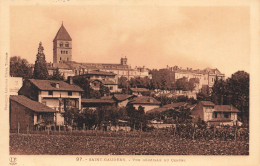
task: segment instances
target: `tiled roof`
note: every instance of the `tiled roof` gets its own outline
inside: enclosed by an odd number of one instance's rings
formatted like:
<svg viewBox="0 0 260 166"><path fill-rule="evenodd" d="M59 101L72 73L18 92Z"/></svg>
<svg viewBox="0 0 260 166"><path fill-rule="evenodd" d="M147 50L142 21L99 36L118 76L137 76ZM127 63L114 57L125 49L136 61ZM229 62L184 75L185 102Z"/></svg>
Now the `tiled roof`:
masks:
<svg viewBox="0 0 260 166"><path fill-rule="evenodd" d="M238 109L231 105L215 105L214 110L216 112L238 112L236 113L240 112Z"/></svg>
<svg viewBox="0 0 260 166"><path fill-rule="evenodd" d="M201 105L208 106L214 106L215 104L210 101L199 101L203 104Z"/></svg>
<svg viewBox="0 0 260 166"><path fill-rule="evenodd" d="M102 83L105 85L117 85L117 83L113 82L115 81L109 80L102 80Z"/></svg>
<svg viewBox="0 0 260 166"><path fill-rule="evenodd" d="M155 108L151 110L147 111L147 113L160 113L168 110L168 108L161 107L159 108Z"/></svg>
<svg viewBox="0 0 260 166"><path fill-rule="evenodd" d="M135 104L147 104L156 105L160 105L161 103L154 98L153 97L145 96L142 96L134 98L131 102L130 100L130 103Z"/></svg>
<svg viewBox="0 0 260 166"><path fill-rule="evenodd" d="M101 99L108 100L108 99L112 99L114 97L110 95L111 96L102 96Z"/></svg>
<svg viewBox="0 0 260 166"><path fill-rule="evenodd" d="M115 76L116 74L111 72L107 72L103 71L94 70L92 71L88 71L90 72L83 74L86 75L98 75L111 76Z"/></svg>
<svg viewBox="0 0 260 166"><path fill-rule="evenodd" d="M215 118L208 121L211 122L229 122L233 121L233 120L226 118Z"/></svg>
<svg viewBox="0 0 260 166"><path fill-rule="evenodd" d="M119 101L123 101L132 97L133 97L133 95L123 94L114 94L114 98Z"/></svg>
<svg viewBox="0 0 260 166"><path fill-rule="evenodd" d="M85 98L81 99L81 102L84 103L111 103L109 104L115 103L115 101L111 99L88 99Z"/></svg>
<svg viewBox="0 0 260 166"><path fill-rule="evenodd" d="M178 107L186 105L186 102L176 102L178 103L173 103L165 105L162 107L169 108L178 108Z"/></svg>
<svg viewBox="0 0 260 166"><path fill-rule="evenodd" d="M65 62L63 63L54 63L53 66L55 68L64 69L68 69L72 70L72 67Z"/></svg>
<svg viewBox="0 0 260 166"><path fill-rule="evenodd" d="M57 40L61 40L72 41L72 40L69 34L63 25L64 24L62 24L55 37L53 41Z"/></svg>
<svg viewBox="0 0 260 166"><path fill-rule="evenodd" d="M35 85L38 89L43 90L48 90L65 91L79 91L79 92L83 91L79 86L72 84L72 85L67 83L63 81L49 80L43 80L29 79L30 82ZM59 88L56 88L55 84L59 84Z"/></svg>
<svg viewBox="0 0 260 166"><path fill-rule="evenodd" d="M211 74L224 75L224 74L220 72L216 67L216 69L206 68L202 70L197 69L197 70L188 69L190 70L184 69L177 69L173 71L177 73L181 73L185 74L185 73L189 74L193 73L194 74L209 74L207 73Z"/></svg>
<svg viewBox="0 0 260 166"><path fill-rule="evenodd" d="M142 88L130 88L131 91L136 92L148 92L149 90L150 89Z"/></svg>
<svg viewBox="0 0 260 166"><path fill-rule="evenodd" d="M22 95L11 95L10 98L10 100L16 101L18 103L28 108L33 111L38 112L55 112L55 110L39 102L34 101Z"/></svg>

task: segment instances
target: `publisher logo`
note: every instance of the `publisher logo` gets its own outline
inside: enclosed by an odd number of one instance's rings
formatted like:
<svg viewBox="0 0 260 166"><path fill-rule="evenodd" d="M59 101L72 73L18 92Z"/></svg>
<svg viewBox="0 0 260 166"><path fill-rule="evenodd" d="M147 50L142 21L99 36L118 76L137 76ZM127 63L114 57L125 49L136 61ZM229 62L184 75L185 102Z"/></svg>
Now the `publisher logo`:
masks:
<svg viewBox="0 0 260 166"><path fill-rule="evenodd" d="M9 160L9 164L12 165L16 165L17 163L17 158L15 157L10 157Z"/></svg>

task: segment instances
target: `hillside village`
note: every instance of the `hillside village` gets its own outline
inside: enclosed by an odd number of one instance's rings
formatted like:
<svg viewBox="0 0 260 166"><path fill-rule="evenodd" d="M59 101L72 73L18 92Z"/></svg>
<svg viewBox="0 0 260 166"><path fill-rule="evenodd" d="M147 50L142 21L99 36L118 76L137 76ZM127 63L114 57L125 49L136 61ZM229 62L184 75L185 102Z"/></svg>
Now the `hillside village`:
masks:
<svg viewBox="0 0 260 166"><path fill-rule="evenodd" d="M53 41L53 63L45 63L44 47L41 42L39 45L37 59L37 65L28 65L29 69L27 74L23 77L19 77L11 71L9 80L10 86L10 131L25 130L37 130L47 126L55 130L59 127L65 130L70 127L74 128L112 130L148 130L152 128L165 128L170 127L174 124L185 123L204 124L208 126L229 126L242 125L244 121L241 113L246 106L246 104L239 108L232 102L234 97L218 91L222 87L229 85L224 84L226 80L225 75L216 68L196 69L186 68L186 69L176 66L155 70L148 69L145 66L132 68L127 62L127 57L122 57L119 64L93 63L88 63L72 61L72 39L62 23ZM28 73L33 73L35 75L30 78ZM40 77L43 72L46 77ZM13 70L11 62L11 70Z"/></svg>

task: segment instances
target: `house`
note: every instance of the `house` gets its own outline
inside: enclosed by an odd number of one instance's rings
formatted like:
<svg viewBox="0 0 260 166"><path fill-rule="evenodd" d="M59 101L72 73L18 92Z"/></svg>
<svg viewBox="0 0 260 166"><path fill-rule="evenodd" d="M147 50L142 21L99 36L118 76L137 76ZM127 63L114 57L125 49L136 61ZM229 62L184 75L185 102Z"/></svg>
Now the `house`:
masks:
<svg viewBox="0 0 260 166"><path fill-rule="evenodd" d="M140 96L138 97L137 97L133 99L128 103L131 104L132 104L135 109L138 109L141 105L144 109L144 111L145 113L155 108L159 108L161 103L154 98L149 96Z"/></svg>
<svg viewBox="0 0 260 166"><path fill-rule="evenodd" d="M130 88L130 91L132 95L141 96L149 94L150 90L149 92L149 89L143 88Z"/></svg>
<svg viewBox="0 0 260 166"><path fill-rule="evenodd" d="M194 70L191 68L183 69L177 66L171 67L167 66L167 69L173 72L174 74L174 80L176 80L185 77L189 80L192 78L198 78L199 80L199 84L195 86L195 91L197 91L203 87L204 86L208 86L206 87L212 88L214 84L216 79L220 80L220 79L224 80L225 78L225 74L221 73L217 68L214 69L210 68L206 68L202 70L198 69Z"/></svg>
<svg viewBox="0 0 260 166"><path fill-rule="evenodd" d="M116 101L118 107L126 107L126 106L130 100L134 98L135 97L137 96L125 94L114 94L112 98Z"/></svg>
<svg viewBox="0 0 260 166"><path fill-rule="evenodd" d="M174 109L182 107L184 107L189 103L183 102L179 102L173 103L173 102L169 104L167 104L162 106L163 108Z"/></svg>
<svg viewBox="0 0 260 166"><path fill-rule="evenodd" d="M238 109L231 105L216 105L213 103L209 101L200 101L193 109L191 112L191 113L193 117L193 122L198 122L199 119L203 120L205 122L209 125L229 125L231 126L237 123L237 115L240 111Z"/></svg>
<svg viewBox="0 0 260 166"><path fill-rule="evenodd" d="M95 90L100 90L102 85L107 86L110 91L111 92L113 93L118 91L118 80L117 75L111 72L106 72L98 70L94 70L92 71L88 71L83 74L82 74L76 77L84 77L90 79L90 86Z"/></svg>
<svg viewBox="0 0 260 166"><path fill-rule="evenodd" d="M55 72L57 68L60 74L61 72L62 77L63 75L65 80L66 80L70 77L76 76L75 75L75 74L73 70L65 63L61 62L63 63L48 63L47 66L48 73L49 75L53 75Z"/></svg>
<svg viewBox="0 0 260 166"><path fill-rule="evenodd" d="M21 77L9 77L8 82L9 80L9 94L12 95L18 95L18 92L21 87L22 87L23 83L23 78Z"/></svg>
<svg viewBox="0 0 260 166"><path fill-rule="evenodd" d="M162 106L163 107L155 108L147 112L148 113L159 113L164 112L170 110L176 110L182 107L185 108L183 107L187 108L185 107L189 104L185 102L178 102L174 103L172 102L171 104L167 104Z"/></svg>
<svg viewBox="0 0 260 166"><path fill-rule="evenodd" d="M94 111L97 107L104 106L115 106L116 104L116 102L112 99L89 99L83 98L81 101L83 109L84 108L94 109Z"/></svg>
<svg viewBox="0 0 260 166"><path fill-rule="evenodd" d="M20 131L33 130L35 125L39 125L43 123L48 124L53 124L55 119L55 115L56 111L53 109L39 102L35 101L32 100L22 95L11 95L10 98L10 110L9 108L10 114L10 129L11 131L20 129Z"/></svg>
<svg viewBox="0 0 260 166"><path fill-rule="evenodd" d="M25 81L22 87L19 91L18 93L19 95L23 95L31 99L32 100L37 101L57 111L57 119L56 123L59 125L63 125L64 123L64 119L61 114L62 113L67 109L74 108L81 109L81 92L84 92L83 91L79 86L75 85L72 84L72 79L69 84L63 81L47 80L42 80L30 79Z"/></svg>

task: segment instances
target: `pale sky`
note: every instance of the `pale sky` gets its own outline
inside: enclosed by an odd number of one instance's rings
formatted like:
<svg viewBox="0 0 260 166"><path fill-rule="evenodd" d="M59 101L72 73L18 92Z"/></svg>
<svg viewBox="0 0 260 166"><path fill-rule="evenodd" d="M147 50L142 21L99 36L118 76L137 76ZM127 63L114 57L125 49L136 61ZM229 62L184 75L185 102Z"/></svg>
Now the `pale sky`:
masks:
<svg viewBox="0 0 260 166"><path fill-rule="evenodd" d="M10 36L11 56L20 56L26 59L31 63L35 62L39 42L42 41L47 62L52 62L53 50L53 40L62 22L72 38L72 60L79 62L110 63L119 63L122 56L127 56L128 62L132 67L139 66L145 66L151 69L156 68L164 68L168 65L173 66L177 65L184 68L189 67L203 69L207 67L217 68L228 76L239 70L244 70L249 72L250 52L250 16L248 7L200 7L150 6L93 6L53 6L49 7L37 6L13 6L10 10Z"/></svg>

